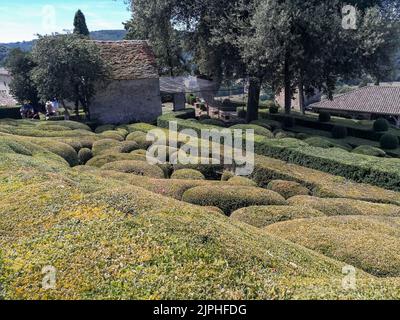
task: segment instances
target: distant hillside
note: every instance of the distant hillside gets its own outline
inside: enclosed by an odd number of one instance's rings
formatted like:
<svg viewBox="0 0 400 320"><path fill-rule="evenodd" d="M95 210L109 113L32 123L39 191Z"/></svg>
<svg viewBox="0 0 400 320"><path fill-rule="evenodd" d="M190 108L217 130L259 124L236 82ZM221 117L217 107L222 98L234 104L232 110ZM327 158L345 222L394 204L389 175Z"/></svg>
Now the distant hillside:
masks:
<svg viewBox="0 0 400 320"><path fill-rule="evenodd" d="M0 66L3 65L9 51L13 49L18 48L24 51L28 51L32 50L35 40L28 41L9 43L0 43ZM94 31L90 33L91 39L96 40L108 41L112 41L123 40L127 32L124 30L102 30L98 31Z"/></svg>

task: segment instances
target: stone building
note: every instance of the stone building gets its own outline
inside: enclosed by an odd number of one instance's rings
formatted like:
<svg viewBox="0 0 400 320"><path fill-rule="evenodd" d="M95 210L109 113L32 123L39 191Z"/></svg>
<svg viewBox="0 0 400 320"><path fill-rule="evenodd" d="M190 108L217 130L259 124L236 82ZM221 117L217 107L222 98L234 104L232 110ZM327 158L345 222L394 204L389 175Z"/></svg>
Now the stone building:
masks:
<svg viewBox="0 0 400 320"><path fill-rule="evenodd" d="M104 86L99 89L90 106L91 119L102 124L120 124L131 123L135 121L146 122L153 122L162 114L162 110L158 70L154 53L151 47L147 41L94 41L100 48L101 56L110 68L111 74L111 80Z"/></svg>
<svg viewBox="0 0 400 320"><path fill-rule="evenodd" d="M11 80L11 76L7 70L3 68L0 68L0 106L13 106L17 104L16 100L12 97L9 91L9 87Z"/></svg>
<svg viewBox="0 0 400 320"><path fill-rule="evenodd" d="M305 108L314 103L321 101L321 99L322 95L320 91L316 90L315 94L313 96L309 97L305 95L304 98L304 106ZM293 97L292 102L292 109L293 109L297 111L302 111L300 105L300 96L298 92L296 92ZM284 91L283 88L279 94L275 96L275 100L277 104L283 108L285 104L285 89Z"/></svg>

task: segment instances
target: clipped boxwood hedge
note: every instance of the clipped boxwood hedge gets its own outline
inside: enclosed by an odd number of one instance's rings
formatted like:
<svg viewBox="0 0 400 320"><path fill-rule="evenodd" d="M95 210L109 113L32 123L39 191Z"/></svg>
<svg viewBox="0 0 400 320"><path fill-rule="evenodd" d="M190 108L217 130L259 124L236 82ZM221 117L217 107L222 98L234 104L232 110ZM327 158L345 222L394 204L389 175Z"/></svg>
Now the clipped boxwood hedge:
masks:
<svg viewBox="0 0 400 320"><path fill-rule="evenodd" d="M203 174L199 171L191 169L181 169L176 171L171 175L171 179L186 180L205 180L205 178Z"/></svg>
<svg viewBox="0 0 400 320"><path fill-rule="evenodd" d="M329 149L323 149L310 146L302 141L295 139L265 139L265 137L255 135L255 152L258 154L279 159L285 161L347 178L357 182L367 183L393 190L400 191L400 160L387 158L383 159L352 153L335 148ZM158 118L159 127L168 128L169 121L177 121L179 130L186 129L192 129L199 133L202 128L218 128L214 126L207 126L184 120L185 117L192 118L192 110L167 114Z"/></svg>
<svg viewBox="0 0 400 320"><path fill-rule="evenodd" d="M147 162L142 161L128 160L123 161L119 161L113 162L106 164L101 167L104 170L111 170L126 173L131 173L136 175L145 176L156 178L160 178L161 179L165 177L163 170L157 166L148 164Z"/></svg>
<svg viewBox="0 0 400 320"><path fill-rule="evenodd" d="M21 119L20 108L21 107L6 107L0 106L0 119Z"/></svg>
<svg viewBox="0 0 400 320"><path fill-rule="evenodd" d="M273 133L269 130L263 127L257 125L251 124L247 125L241 124L237 125L235 125L229 128L231 129L248 130L248 129L253 130L254 130L254 134L263 136L269 138L274 138L274 137Z"/></svg>
<svg viewBox="0 0 400 320"><path fill-rule="evenodd" d="M239 176L234 176L236 177L233 177L228 180L228 184L236 185L241 186L246 186L257 187L257 185L255 182L248 178Z"/></svg>
<svg viewBox="0 0 400 320"><path fill-rule="evenodd" d="M243 208L232 213L231 219L243 222L258 228L263 228L269 225L280 222L285 221L297 219L316 217L323 217L326 215L321 212L312 208L305 207L287 206L253 206L249 207Z"/></svg>
<svg viewBox="0 0 400 320"><path fill-rule="evenodd" d="M310 190L298 183L293 181L276 180L272 180L268 185L267 188L280 194L286 199L299 195L308 195L310 194Z"/></svg>
<svg viewBox="0 0 400 320"><path fill-rule="evenodd" d="M356 148L352 151L354 153L366 155L370 156L381 157L386 157L386 152L381 149L367 145L363 145Z"/></svg>
<svg viewBox="0 0 400 320"><path fill-rule="evenodd" d="M285 199L278 194L272 191L254 187L223 186L219 187L202 186L193 188L185 192L182 198L183 201L202 206L214 206L219 208L224 211L225 214L229 216L235 210L245 207L257 205L285 205L286 203Z"/></svg>
<svg viewBox="0 0 400 320"><path fill-rule="evenodd" d="M85 165L93 156L91 149L86 148L82 148L78 153L79 164L81 165Z"/></svg>

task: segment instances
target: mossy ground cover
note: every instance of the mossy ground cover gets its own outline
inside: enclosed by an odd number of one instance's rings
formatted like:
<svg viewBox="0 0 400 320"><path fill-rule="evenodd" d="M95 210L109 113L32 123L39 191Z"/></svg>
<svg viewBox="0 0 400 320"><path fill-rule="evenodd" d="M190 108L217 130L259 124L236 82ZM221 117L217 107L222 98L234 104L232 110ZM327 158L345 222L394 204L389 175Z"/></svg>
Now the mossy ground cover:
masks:
<svg viewBox="0 0 400 320"><path fill-rule="evenodd" d="M395 257L378 253L381 245L395 246L398 226L396 217L384 217L376 210L376 218L365 217L361 224L374 239L383 234L383 240L367 250L368 259L363 256L350 260L334 251L322 251L318 248L285 240L285 236L256 228L243 219L228 218L225 214L254 205L267 205L271 218L266 218L274 227L279 220L295 219L289 222L314 221L317 210L308 206L288 212L287 201L277 193L263 188L273 179L296 181L310 189L314 195L354 198L384 203L399 204L399 193L353 182L324 173L265 157L256 157L256 171L251 180L224 175L227 181L203 180L165 178L165 171L157 166L139 168L149 170L151 176L141 176L142 172L131 172L132 164L144 164L145 150L135 150L124 153L121 147L126 141L111 138L114 134L108 133L104 140L104 133L114 130L119 137L139 131L146 133L155 126L140 124L117 127L103 127L96 133L85 127L72 122L48 124L21 120L4 123L0 140L0 280L3 286L0 297L6 299L313 299L368 299L399 298L400 281L396 278L380 279L372 275L397 277ZM342 288L342 267L351 261L357 266L357 289L348 291ZM73 166L66 156L85 148L92 152L98 164ZM42 289L43 269L46 265L57 269L57 282L54 290ZM391 259L383 268L368 257ZM48 143L55 140L68 152L64 154ZM263 219L262 215L250 216L252 220ZM190 196L197 201L181 202ZM201 204L196 199L212 199ZM197 197L209 193L212 197ZM168 170L181 170L169 166Z"/></svg>

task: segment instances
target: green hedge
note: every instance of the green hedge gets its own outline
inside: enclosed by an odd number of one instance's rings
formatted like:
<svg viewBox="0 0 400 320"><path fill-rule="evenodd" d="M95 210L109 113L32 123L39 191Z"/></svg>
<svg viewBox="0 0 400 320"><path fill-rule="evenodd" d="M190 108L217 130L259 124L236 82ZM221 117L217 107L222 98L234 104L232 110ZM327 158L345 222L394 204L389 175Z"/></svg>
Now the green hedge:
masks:
<svg viewBox="0 0 400 320"><path fill-rule="evenodd" d="M382 136L385 132L375 132L373 129L373 124L369 129L367 126L363 127L361 125L357 126L356 123L354 126L343 123L335 122L333 119L331 122L323 123L319 121L318 117L313 118L309 116L306 116L294 114L290 116L296 120L296 125L305 127L313 129L317 129L325 131L332 132L333 128L337 125L339 125L347 128L348 134L350 136L376 141L379 141ZM262 113L261 116L267 119L283 122L286 117L284 114L276 114ZM395 129L391 129L390 132L400 137L400 130Z"/></svg>
<svg viewBox="0 0 400 320"><path fill-rule="evenodd" d="M1 106L0 109L0 119L21 119L20 109L19 105L18 107L5 107Z"/></svg>
<svg viewBox="0 0 400 320"><path fill-rule="evenodd" d="M265 139L265 137L255 135L255 153L267 156L285 161L347 178L357 182L367 183L393 190L400 191L400 159L378 158L357 154L350 153L346 151L335 148L329 149L323 149L310 146L302 141L295 139ZM189 128L199 132L203 128L219 128L212 126L207 126L183 120L186 117L190 118L193 111L189 110L162 116L157 120L160 127L168 128L168 121L177 121L179 130Z"/></svg>

